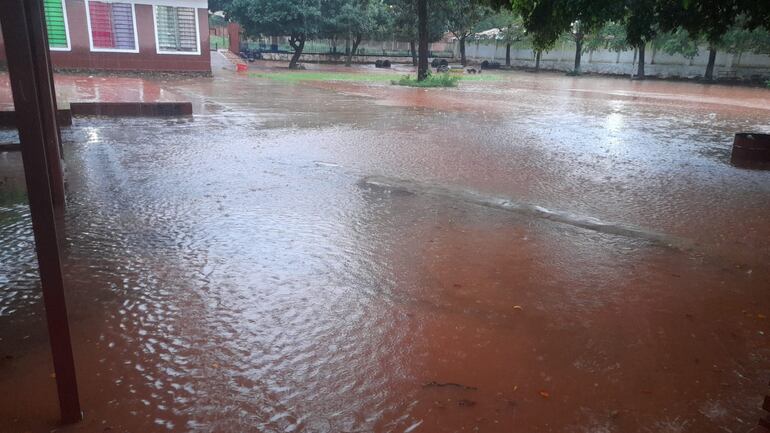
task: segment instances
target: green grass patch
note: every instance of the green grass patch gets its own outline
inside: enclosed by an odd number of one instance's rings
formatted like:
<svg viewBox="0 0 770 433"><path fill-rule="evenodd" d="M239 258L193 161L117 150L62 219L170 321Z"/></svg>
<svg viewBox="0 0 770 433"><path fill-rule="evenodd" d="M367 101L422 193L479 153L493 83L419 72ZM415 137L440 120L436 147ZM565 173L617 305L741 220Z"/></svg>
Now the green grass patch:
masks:
<svg viewBox="0 0 770 433"><path fill-rule="evenodd" d="M392 80L391 84L395 85L426 88L445 87L456 87L463 77L458 75L453 75L445 73L438 73L440 74L430 75L422 81L419 81L411 76L408 75L404 76L397 80Z"/></svg>
<svg viewBox="0 0 770 433"><path fill-rule="evenodd" d="M228 36L224 36L210 35L210 49L214 49L229 48L229 40Z"/></svg>
<svg viewBox="0 0 770 433"><path fill-rule="evenodd" d="M396 76L392 74L370 73L348 73L316 71L288 71L275 72L253 73L249 75L256 78L264 78L279 81L288 82L311 81L337 81L360 82L378 82L387 83Z"/></svg>

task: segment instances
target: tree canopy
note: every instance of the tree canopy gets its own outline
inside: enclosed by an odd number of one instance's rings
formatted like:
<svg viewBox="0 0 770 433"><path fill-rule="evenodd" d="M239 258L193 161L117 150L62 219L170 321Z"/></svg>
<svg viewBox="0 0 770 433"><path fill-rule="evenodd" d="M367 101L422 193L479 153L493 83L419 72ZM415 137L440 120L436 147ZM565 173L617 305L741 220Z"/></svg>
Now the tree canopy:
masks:
<svg viewBox="0 0 770 433"><path fill-rule="evenodd" d="M453 34L458 41L460 45L461 64L466 65L465 46L466 39L478 31L477 25L492 11L489 8L475 0L446 0L443 4L444 12L446 19L446 29Z"/></svg>
<svg viewBox="0 0 770 433"><path fill-rule="evenodd" d="M286 36L295 52L289 66L295 66L306 40L319 37L346 41L347 64L362 39L391 38L409 42L416 62L416 43L422 39L433 43L449 31L458 39L463 63L465 41L479 31L495 28L502 29L495 39L505 42L508 54L511 43L527 39L535 53L549 51L561 38L568 37L575 43L575 70L579 72L581 54L603 48L617 51L632 48L638 52L638 77L644 77L645 47L649 44L670 54L680 54L691 58L699 54L698 44L708 44L709 60L705 75L709 80L712 76L717 49L736 54L745 52L770 53L770 1L742 0L209 0L210 9L225 11L227 19L238 20L249 36ZM418 23L425 21L425 31L421 38ZM420 15L418 5L425 5L424 20Z"/></svg>

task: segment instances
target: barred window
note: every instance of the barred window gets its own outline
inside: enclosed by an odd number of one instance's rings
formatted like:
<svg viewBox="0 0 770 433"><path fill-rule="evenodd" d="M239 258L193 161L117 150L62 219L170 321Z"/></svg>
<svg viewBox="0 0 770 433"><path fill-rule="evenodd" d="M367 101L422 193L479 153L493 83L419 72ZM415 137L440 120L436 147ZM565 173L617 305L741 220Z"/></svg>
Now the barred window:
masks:
<svg viewBox="0 0 770 433"><path fill-rule="evenodd" d="M132 4L115 2L88 0L88 21L90 29L91 47L94 51L121 51L138 52L137 48L135 28L134 8Z"/></svg>
<svg viewBox="0 0 770 433"><path fill-rule="evenodd" d="M70 50L67 19L66 15L66 7L63 0L43 0L44 12L48 36L49 48L55 50Z"/></svg>
<svg viewBox="0 0 770 433"><path fill-rule="evenodd" d="M199 39L197 17L197 12L195 8L183 7L159 6L155 6L155 21L157 48L159 53L197 54L200 52L199 45Z"/></svg>

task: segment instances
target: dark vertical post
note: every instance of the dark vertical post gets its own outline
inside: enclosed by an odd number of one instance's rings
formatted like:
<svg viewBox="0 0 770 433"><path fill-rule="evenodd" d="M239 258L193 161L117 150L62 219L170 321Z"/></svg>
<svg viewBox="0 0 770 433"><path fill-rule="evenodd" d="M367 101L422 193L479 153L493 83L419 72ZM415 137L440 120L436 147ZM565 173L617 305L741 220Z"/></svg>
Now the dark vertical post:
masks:
<svg viewBox="0 0 770 433"><path fill-rule="evenodd" d="M429 38L428 23L428 0L417 0L418 30L418 63L417 80L420 81L424 80L428 75Z"/></svg>
<svg viewBox="0 0 770 433"><path fill-rule="evenodd" d="M26 11L30 27L30 42L36 67L36 75L43 119L44 132L46 143L46 153L48 164L49 178L54 206L58 210L63 210L65 203L65 194L63 168L61 157L61 137L58 125L56 100L50 56L48 48L47 31L42 2L37 0L25 2L27 7Z"/></svg>
<svg viewBox="0 0 770 433"><path fill-rule="evenodd" d="M704 77L705 81L713 81L713 74L715 62L717 51L713 44L710 43L709 50L709 56L706 71Z"/></svg>
<svg viewBox="0 0 770 433"><path fill-rule="evenodd" d="M42 0L1 0L0 5L0 23L5 43L7 66L11 83L27 187L27 191L35 240L50 342L56 379L62 423L72 423L82 419L77 387L75 369L66 309L58 241L46 149L46 131L51 131L51 125L45 126L46 104L50 104L50 97L45 97L39 90L39 69L49 70L45 62L46 56L36 55L33 49L34 31L33 19L24 4Z"/></svg>

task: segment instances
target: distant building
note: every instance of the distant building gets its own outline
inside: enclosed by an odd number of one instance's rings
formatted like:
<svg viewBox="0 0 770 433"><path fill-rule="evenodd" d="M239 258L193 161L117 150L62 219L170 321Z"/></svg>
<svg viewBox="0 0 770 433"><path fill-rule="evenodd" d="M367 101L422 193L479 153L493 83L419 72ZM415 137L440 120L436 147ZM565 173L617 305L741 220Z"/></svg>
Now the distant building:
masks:
<svg viewBox="0 0 770 433"><path fill-rule="evenodd" d="M60 69L163 72L210 72L209 34L208 25L208 0L43 0L53 67ZM0 40L0 59L4 64L5 56L2 40Z"/></svg>

